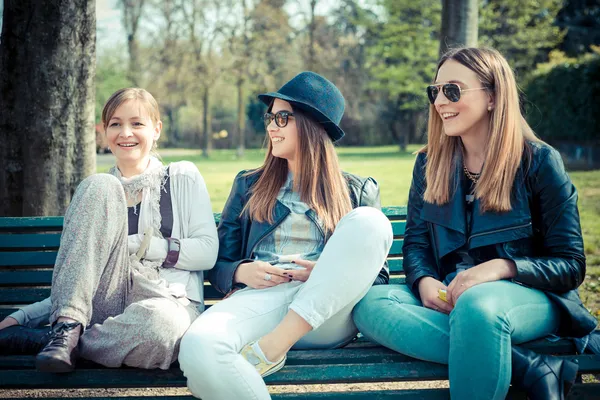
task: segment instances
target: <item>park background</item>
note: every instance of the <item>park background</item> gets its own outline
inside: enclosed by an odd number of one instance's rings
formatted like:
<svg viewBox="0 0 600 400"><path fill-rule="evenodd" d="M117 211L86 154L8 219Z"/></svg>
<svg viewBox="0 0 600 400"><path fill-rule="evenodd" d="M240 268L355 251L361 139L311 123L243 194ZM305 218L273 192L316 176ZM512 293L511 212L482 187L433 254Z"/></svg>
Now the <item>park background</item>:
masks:
<svg viewBox="0 0 600 400"><path fill-rule="evenodd" d="M382 205L406 205L415 150L426 141L427 101L424 88L433 80L438 54L458 44L491 46L503 52L513 68L521 89L522 110L538 136L559 149L580 195L579 204L589 273L582 288L582 299L597 317L600 313L600 1L596 0L119 0L79 0L36 3L0 0L1 31L0 49L0 216L63 215L77 184L88 174L107 171L113 160L106 147L100 120L101 108L112 92L124 86L146 87L159 101L164 128L158 147L164 161L192 160L206 179L214 212L221 211L237 171L259 166L264 156L263 105L255 98L258 93L275 90L303 69L318 72L334 82L346 97L346 111L341 124L347 135L338 145L342 167L352 173L374 177L381 186Z"/></svg>

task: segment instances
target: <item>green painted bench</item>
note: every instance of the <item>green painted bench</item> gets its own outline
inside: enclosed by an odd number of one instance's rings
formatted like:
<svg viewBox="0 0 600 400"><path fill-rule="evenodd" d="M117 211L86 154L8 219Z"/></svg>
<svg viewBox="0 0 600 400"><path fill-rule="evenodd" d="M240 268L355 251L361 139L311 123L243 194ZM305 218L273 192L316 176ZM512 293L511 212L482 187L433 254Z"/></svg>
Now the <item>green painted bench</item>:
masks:
<svg viewBox="0 0 600 400"><path fill-rule="evenodd" d="M342 349L310 351L290 351L286 365L281 371L266 378L268 385L288 385L381 382L447 380L447 366L425 362L401 355L360 338ZM52 271L60 241L63 217L34 217L30 218L0 218L0 319L13 312L20 306L41 300L49 296ZM176 364L168 371L127 368L109 369L81 359L75 372L64 375L45 374L34 370L34 356L0 356L0 389L114 388L185 387L186 380ZM448 388L430 389L349 391L317 393L280 393L273 395L275 399L449 399ZM388 258L393 283L403 282L402 267L402 247L407 207L384 207L384 212L392 222L395 239ZM567 355L574 352L571 342L564 340L552 343L544 339L529 343L528 347L540 352ZM600 383L578 383L571 392L569 399L581 399L600 398ZM600 373L600 357L581 354L578 358L581 372L585 374ZM206 282L205 296L208 307L223 297ZM510 398L525 398L521 392L511 390ZM172 396L173 399L192 399L192 396ZM214 218L218 222L219 214Z"/></svg>

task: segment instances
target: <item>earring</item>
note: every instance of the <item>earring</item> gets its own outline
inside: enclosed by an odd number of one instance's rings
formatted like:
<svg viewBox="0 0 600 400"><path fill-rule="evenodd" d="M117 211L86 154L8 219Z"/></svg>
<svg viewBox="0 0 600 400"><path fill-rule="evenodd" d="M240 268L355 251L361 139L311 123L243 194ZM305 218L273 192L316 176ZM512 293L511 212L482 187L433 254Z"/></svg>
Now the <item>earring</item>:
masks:
<svg viewBox="0 0 600 400"><path fill-rule="evenodd" d="M490 106L488 106L487 110L490 111L492 110L492 107Z"/></svg>

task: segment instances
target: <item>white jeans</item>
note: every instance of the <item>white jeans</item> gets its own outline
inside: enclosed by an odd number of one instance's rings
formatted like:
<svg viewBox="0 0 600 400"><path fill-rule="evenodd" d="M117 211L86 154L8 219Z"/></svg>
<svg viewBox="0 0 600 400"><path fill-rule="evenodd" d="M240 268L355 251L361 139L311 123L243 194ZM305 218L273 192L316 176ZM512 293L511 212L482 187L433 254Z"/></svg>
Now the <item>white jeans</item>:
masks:
<svg viewBox="0 0 600 400"><path fill-rule="evenodd" d="M314 328L296 344L293 348L333 348L346 344L356 335L357 330L352 320L351 312L356 303L365 295L377 276L387 256L393 240L391 224L382 212L372 207L360 207L353 210L341 219L323 251L310 277L305 283L292 282L265 289L244 288L207 310L191 325L181 341L179 360L181 368L188 380L188 387L194 396L207 400L224 399L271 399L265 384L252 365L239 354L244 345L261 337L273 330L291 309L308 322Z"/></svg>

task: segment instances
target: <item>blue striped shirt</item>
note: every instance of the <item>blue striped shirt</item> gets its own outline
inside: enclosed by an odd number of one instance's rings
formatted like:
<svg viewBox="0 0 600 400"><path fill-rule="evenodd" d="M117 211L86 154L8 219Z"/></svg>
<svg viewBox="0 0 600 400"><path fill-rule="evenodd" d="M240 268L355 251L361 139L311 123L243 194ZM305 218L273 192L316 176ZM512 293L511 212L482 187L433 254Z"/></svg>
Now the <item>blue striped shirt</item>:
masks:
<svg viewBox="0 0 600 400"><path fill-rule="evenodd" d="M279 191L277 199L290 210L290 213L277 228L259 242L254 253L254 259L265 261L283 268L296 265L289 263L289 258L299 258L314 261L318 259L324 247L325 243L322 224L317 215L300 199L300 195L293 191L293 175L289 173L286 181Z"/></svg>

